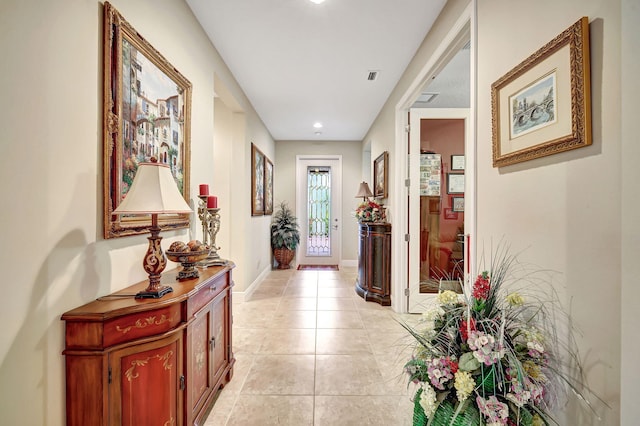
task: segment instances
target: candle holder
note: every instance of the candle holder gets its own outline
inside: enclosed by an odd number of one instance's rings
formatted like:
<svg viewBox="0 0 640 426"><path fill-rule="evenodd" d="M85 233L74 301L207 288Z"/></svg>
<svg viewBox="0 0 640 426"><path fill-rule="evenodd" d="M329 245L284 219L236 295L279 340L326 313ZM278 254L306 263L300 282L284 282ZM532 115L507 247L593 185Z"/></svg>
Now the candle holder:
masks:
<svg viewBox="0 0 640 426"><path fill-rule="evenodd" d="M200 204L198 208L198 216L202 222L203 238L203 243L210 247L208 256L204 259L198 262L198 266L203 267L218 265L226 265L228 261L221 258L217 252L221 248L216 246L215 240L220 227L220 219L219 208L207 208L207 201L208 195L199 195L200 200Z"/></svg>

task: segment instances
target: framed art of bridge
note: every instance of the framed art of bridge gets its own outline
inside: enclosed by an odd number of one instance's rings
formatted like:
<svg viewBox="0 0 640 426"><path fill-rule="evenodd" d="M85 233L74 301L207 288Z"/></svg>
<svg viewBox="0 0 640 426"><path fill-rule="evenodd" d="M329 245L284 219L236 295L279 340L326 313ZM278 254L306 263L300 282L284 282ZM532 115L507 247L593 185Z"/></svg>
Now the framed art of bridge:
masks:
<svg viewBox="0 0 640 426"><path fill-rule="evenodd" d="M530 160L581 147L591 145L590 65L589 38L589 24L587 16L578 21L498 80L492 86L493 167L499 167Z"/></svg>

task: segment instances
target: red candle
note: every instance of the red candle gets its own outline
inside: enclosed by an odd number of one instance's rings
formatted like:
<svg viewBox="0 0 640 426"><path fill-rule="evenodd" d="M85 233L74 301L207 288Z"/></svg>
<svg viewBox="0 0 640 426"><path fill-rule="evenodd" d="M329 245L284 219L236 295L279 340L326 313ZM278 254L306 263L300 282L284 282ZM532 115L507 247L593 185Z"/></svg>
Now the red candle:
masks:
<svg viewBox="0 0 640 426"><path fill-rule="evenodd" d="M207 201L207 208L217 208L217 197L215 196L208 196Z"/></svg>
<svg viewBox="0 0 640 426"><path fill-rule="evenodd" d="M200 184L199 187L199 194L202 195L208 195L209 193L209 186L206 184Z"/></svg>

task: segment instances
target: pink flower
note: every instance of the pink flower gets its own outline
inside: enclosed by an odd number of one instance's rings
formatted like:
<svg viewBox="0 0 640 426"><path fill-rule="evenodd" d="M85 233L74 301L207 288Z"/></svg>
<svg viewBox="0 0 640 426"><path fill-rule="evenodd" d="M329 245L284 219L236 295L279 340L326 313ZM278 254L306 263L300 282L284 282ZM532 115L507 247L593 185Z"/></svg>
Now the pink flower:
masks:
<svg viewBox="0 0 640 426"><path fill-rule="evenodd" d="M487 423L495 423L503 425L507 423L509 413L507 404L501 402L494 396L490 396L489 398L485 399L477 395L476 402L480 411L487 419Z"/></svg>
<svg viewBox="0 0 640 426"><path fill-rule="evenodd" d="M450 361L445 358L435 358L428 362L427 373L431 383L434 387L440 390L445 390L444 384L454 378L451 368Z"/></svg>
<svg viewBox="0 0 640 426"><path fill-rule="evenodd" d="M470 348L473 352L473 356L480 362L488 366L496 363L503 357L505 352L503 348L496 342L494 337L481 331L472 331L467 342Z"/></svg>

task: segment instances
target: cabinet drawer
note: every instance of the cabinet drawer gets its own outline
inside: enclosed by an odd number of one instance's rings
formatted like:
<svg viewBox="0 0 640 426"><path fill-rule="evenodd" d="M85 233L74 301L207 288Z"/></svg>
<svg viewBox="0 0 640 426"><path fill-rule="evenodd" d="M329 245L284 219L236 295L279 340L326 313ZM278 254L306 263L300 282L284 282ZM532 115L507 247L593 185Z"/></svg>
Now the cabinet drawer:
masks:
<svg viewBox="0 0 640 426"><path fill-rule="evenodd" d="M196 294L189 299L187 313L188 317L192 316L211 301L227 287L227 276L223 275L203 284Z"/></svg>
<svg viewBox="0 0 640 426"><path fill-rule="evenodd" d="M116 318L106 322L104 330L104 346L107 347L120 343L133 340L144 337L160 334L169 331L181 323L180 304L175 304L167 307Z"/></svg>

